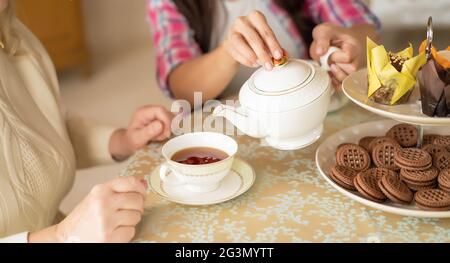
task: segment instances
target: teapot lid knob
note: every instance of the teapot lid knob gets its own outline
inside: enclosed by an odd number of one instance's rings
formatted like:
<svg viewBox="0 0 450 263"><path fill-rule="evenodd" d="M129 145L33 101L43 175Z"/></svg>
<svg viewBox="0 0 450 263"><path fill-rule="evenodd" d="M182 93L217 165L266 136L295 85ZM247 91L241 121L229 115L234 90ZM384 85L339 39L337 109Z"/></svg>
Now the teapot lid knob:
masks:
<svg viewBox="0 0 450 263"><path fill-rule="evenodd" d="M289 55L283 48L283 54L281 58L277 60L278 59L272 58L272 63L274 67L280 67L286 65L289 61Z"/></svg>

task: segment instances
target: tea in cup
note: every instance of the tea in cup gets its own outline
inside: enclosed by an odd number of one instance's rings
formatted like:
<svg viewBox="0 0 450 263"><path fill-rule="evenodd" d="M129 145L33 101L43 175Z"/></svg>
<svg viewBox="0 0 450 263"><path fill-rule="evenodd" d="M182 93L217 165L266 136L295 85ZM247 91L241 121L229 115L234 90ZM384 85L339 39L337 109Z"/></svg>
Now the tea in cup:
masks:
<svg viewBox="0 0 450 263"><path fill-rule="evenodd" d="M185 185L190 191L200 193L208 192L216 190L219 186L223 178L230 172L238 146L236 141L230 137L220 133L208 132L197 132L181 135L170 140L162 147L162 154L166 161L160 168L160 179L170 185ZM169 183L167 179L170 172L176 177L176 182Z"/></svg>

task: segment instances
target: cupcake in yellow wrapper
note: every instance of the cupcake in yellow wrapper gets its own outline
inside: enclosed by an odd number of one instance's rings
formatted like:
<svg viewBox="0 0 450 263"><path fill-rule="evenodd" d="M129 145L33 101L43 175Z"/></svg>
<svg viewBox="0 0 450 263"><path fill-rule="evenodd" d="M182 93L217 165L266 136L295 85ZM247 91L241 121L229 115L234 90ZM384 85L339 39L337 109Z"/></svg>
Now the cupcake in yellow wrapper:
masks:
<svg viewBox="0 0 450 263"><path fill-rule="evenodd" d="M383 45L378 45L369 38L367 38L367 58L368 80L368 97L376 102L388 105L393 105L407 102L410 94L414 88L416 81L416 76L421 66L425 64L426 60L425 52L422 52L416 56L413 56L413 48L411 44L405 49L397 53L387 52Z"/></svg>

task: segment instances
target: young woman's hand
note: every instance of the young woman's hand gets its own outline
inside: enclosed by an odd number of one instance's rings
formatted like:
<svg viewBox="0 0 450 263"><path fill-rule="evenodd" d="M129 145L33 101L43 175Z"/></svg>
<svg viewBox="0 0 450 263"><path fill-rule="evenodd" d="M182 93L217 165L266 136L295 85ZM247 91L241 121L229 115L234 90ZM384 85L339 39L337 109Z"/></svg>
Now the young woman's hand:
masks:
<svg viewBox="0 0 450 263"><path fill-rule="evenodd" d="M144 209L144 203L147 185L146 182L135 177L121 177L100 185L95 186L87 196L83 200L63 221L58 224L38 232L29 235L29 242L129 242L135 236L135 227L141 220Z"/></svg>
<svg viewBox="0 0 450 263"><path fill-rule="evenodd" d="M310 47L310 55L314 60L319 61L320 56L324 55L330 46L336 46L342 50L332 54L329 61L331 66L332 80L335 87L340 86L341 82L350 74L358 69L362 65L364 64L364 54L363 50L364 42L362 42L352 33L350 29L342 27L329 23L324 23L315 27L313 31L313 41Z"/></svg>
<svg viewBox="0 0 450 263"><path fill-rule="evenodd" d="M139 149L147 145L151 141L161 141L171 136L171 123L173 115L163 107L150 105L141 108L136 111L133 116L129 126L127 129L119 129L111 136L110 143L110 152L116 159L120 160L125 159Z"/></svg>
<svg viewBox="0 0 450 263"><path fill-rule="evenodd" d="M225 48L231 57L232 57L238 62L249 67L253 67L264 66L267 70L271 70L273 66L272 58L281 59L283 55L283 51L274 33L268 24L264 15L260 11L252 11L248 16L238 17L232 26L224 43Z"/></svg>

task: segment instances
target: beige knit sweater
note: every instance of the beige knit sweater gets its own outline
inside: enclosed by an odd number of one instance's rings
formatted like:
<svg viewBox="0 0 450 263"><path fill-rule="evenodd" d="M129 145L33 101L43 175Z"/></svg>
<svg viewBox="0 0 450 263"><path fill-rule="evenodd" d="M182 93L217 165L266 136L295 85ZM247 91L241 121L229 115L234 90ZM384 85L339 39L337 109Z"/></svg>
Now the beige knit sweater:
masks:
<svg viewBox="0 0 450 263"><path fill-rule="evenodd" d="M40 43L25 26L16 20L13 24L21 40L20 44L24 50L21 55L11 56L0 50L0 238L6 236L26 231L36 231L52 224L59 207L60 202L72 186L76 167L85 167L112 161L108 151L108 142L114 127L93 126L80 119L69 119L62 113L59 95L59 88L54 68L48 55Z"/></svg>

